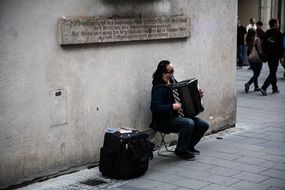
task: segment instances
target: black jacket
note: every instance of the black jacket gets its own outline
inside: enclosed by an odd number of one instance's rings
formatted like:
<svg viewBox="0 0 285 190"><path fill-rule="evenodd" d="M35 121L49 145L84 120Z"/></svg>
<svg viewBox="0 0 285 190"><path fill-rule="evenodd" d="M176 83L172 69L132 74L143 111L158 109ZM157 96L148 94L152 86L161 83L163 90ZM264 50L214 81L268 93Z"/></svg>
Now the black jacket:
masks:
<svg viewBox="0 0 285 190"><path fill-rule="evenodd" d="M246 28L243 26L238 26L237 31L237 45L245 45L244 41L244 37L246 33Z"/></svg>
<svg viewBox="0 0 285 190"><path fill-rule="evenodd" d="M166 85L159 85L152 88L151 100L151 104L150 108L152 112L152 122L150 127L155 130L158 131L165 132L163 133L168 133L168 122L169 118L174 117L178 117L178 112L174 110L173 109L173 103L175 103L174 97L171 89L170 86Z"/></svg>
<svg viewBox="0 0 285 190"><path fill-rule="evenodd" d="M273 28L268 30L267 30L265 34L264 35L262 46L263 53L265 53L267 57L276 58L282 58L283 54L283 46L282 35L280 31L277 29Z"/></svg>

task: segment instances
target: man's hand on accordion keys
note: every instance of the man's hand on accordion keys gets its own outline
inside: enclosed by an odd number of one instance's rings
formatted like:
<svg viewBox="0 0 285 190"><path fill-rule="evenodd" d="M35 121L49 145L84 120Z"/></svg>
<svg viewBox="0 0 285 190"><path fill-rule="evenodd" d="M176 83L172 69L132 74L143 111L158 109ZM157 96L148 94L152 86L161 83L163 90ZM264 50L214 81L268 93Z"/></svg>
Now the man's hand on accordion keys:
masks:
<svg viewBox="0 0 285 190"><path fill-rule="evenodd" d="M179 111L181 108L181 104L179 103L174 103L173 106L173 110Z"/></svg>

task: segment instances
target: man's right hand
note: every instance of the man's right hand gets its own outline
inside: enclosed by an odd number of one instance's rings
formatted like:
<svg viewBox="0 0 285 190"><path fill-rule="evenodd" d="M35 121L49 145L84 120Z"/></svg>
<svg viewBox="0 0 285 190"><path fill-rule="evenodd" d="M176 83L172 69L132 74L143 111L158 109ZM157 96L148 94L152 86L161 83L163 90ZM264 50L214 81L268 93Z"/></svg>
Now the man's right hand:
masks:
<svg viewBox="0 0 285 190"><path fill-rule="evenodd" d="M179 111L181 108L181 104L179 103L174 103L173 106L173 110Z"/></svg>

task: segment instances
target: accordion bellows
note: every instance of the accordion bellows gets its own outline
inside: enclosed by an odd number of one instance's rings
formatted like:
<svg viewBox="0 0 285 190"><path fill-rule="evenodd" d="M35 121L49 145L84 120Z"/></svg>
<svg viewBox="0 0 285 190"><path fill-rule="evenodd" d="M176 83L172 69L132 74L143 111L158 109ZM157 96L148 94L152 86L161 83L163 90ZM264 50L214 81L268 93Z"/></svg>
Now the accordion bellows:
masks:
<svg viewBox="0 0 285 190"><path fill-rule="evenodd" d="M171 85L172 90L173 89L177 89L178 95L179 93L180 102L182 105L182 106L184 117L191 117L195 116L204 111L204 107L202 102L198 86L198 80L195 78L187 80L186 80L175 83Z"/></svg>

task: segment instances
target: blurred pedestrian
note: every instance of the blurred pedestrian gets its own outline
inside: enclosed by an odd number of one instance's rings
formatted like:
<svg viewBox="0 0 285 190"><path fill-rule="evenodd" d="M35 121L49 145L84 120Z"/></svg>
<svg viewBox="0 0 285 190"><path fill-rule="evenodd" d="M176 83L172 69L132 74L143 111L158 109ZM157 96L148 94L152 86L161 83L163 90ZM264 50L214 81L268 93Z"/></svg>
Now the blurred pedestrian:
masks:
<svg viewBox="0 0 285 190"><path fill-rule="evenodd" d="M248 30L252 28L256 30L257 28L256 24L255 21L256 23L255 18L250 18L249 22L251 22L246 26L246 30L248 33Z"/></svg>
<svg viewBox="0 0 285 190"><path fill-rule="evenodd" d="M249 22L250 22L246 27L246 29L247 33L249 29L253 29L256 30L257 28L256 23L254 22L256 22L255 18L250 18ZM249 66L248 70L251 70L251 66Z"/></svg>
<svg viewBox="0 0 285 190"><path fill-rule="evenodd" d="M238 57L237 68L240 69L242 68L244 56L245 48L244 38L246 33L246 29L245 27L241 25L240 21L238 19L237 24L237 53Z"/></svg>
<svg viewBox="0 0 285 190"><path fill-rule="evenodd" d="M267 58L269 70L269 74L267 78L262 86L260 90L263 95L267 95L266 91L270 84L272 85L272 93L274 94L279 93L278 87L277 84L277 79L276 74L279 63L279 59L283 57L283 43L282 34L279 29L279 23L278 19L271 19L269 22L270 28L264 35L264 37L262 45L263 52L264 52Z"/></svg>
<svg viewBox="0 0 285 190"><path fill-rule="evenodd" d="M247 34L246 37L246 44L248 48L247 52L248 58L249 63L251 68L253 72L253 75L247 83L245 83L245 92L247 93L249 92L249 88L252 83L254 83L254 91L260 91L260 89L258 85L258 78L260 74L262 68L263 62L262 57L263 55L262 50L261 41L259 37L257 37L256 31L252 28L250 29L249 29Z"/></svg>
<svg viewBox="0 0 285 190"><path fill-rule="evenodd" d="M263 41L263 38L265 33L263 29L262 30L263 23L260 21L259 20L256 24L257 28L256 30L257 36L261 39L259 40Z"/></svg>
<svg viewBox="0 0 285 190"><path fill-rule="evenodd" d="M281 60L281 64L285 70L285 31L283 34L283 59ZM283 79L285 79L285 72L284 70Z"/></svg>

